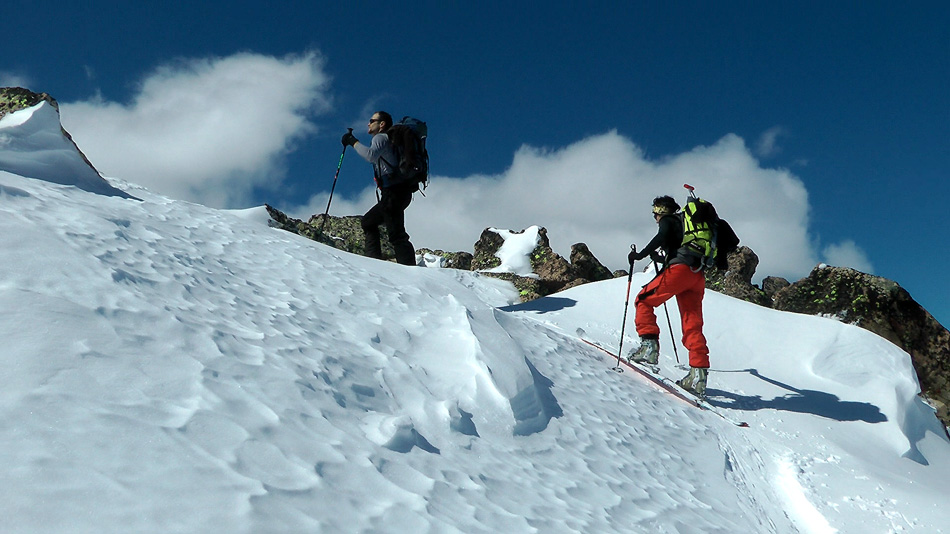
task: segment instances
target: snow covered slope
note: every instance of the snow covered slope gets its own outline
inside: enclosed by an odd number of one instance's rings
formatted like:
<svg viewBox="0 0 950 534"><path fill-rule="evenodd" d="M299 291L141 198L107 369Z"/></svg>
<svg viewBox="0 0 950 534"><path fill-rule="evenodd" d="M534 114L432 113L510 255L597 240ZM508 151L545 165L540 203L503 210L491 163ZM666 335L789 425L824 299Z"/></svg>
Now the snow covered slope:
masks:
<svg viewBox="0 0 950 534"><path fill-rule="evenodd" d="M0 391L0 520L4 532L808 532L942 532L950 522L944 501L950 486L950 443L929 409L918 400L909 356L872 334L830 320L775 312L711 293L706 298L706 331L712 350L712 400L752 424L747 430L729 425L629 375L611 373L609 357L577 340L577 334L613 346L619 338L626 279L591 284L523 305L507 284L470 272L405 267L351 255L267 226L263 208L231 213L163 198L127 183L114 183L142 201L90 193L71 165L45 159L49 146L17 154L25 168L0 163L0 340L4 384ZM664 330L663 372L679 376ZM46 166L45 179L20 175L21 169Z"/></svg>
<svg viewBox="0 0 950 534"><path fill-rule="evenodd" d="M61 184L73 185L87 191L108 195L127 196L124 192L111 186L84 158L77 149L75 144L64 134L57 110L45 100L35 106L5 115L0 120L0 169L20 175Z"/></svg>

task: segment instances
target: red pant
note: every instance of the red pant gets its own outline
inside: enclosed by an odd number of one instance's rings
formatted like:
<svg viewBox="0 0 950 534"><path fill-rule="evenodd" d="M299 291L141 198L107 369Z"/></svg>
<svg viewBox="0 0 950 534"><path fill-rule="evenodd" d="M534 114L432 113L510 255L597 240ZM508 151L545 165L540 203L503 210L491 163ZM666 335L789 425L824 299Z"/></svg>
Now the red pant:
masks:
<svg viewBox="0 0 950 534"><path fill-rule="evenodd" d="M642 289L636 299L636 315L635 320L637 333L641 336L659 336L660 331L654 309L675 296L681 317L683 337L682 341L689 352L689 362L691 367L709 368L708 348L702 330L703 325L702 304L705 287L705 275L701 272L693 272L686 264L677 264L669 267Z"/></svg>

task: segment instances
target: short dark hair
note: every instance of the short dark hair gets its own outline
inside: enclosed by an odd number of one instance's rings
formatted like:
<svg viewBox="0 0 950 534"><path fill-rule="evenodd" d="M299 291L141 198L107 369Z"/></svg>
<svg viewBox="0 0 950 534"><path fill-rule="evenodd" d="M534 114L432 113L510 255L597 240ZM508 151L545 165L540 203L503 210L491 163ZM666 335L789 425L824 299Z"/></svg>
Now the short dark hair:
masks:
<svg viewBox="0 0 950 534"><path fill-rule="evenodd" d="M680 210L680 207L672 197L668 196L659 196L654 199L652 205L656 208L661 208L661 210L654 209L654 213L665 215L675 213Z"/></svg>
<svg viewBox="0 0 950 534"><path fill-rule="evenodd" d="M378 116L381 120L381 121L386 123L386 127L383 131L387 130L393 125L393 121L392 117L388 112L382 111L376 111L374 114Z"/></svg>

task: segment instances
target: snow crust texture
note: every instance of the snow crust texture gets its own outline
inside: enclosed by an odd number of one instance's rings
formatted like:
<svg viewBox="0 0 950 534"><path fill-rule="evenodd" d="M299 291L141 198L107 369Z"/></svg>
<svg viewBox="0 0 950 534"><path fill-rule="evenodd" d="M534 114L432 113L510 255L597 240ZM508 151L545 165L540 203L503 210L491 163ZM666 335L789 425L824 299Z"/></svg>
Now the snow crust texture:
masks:
<svg viewBox="0 0 950 534"><path fill-rule="evenodd" d="M0 157L0 364L5 371L0 396L0 524L10 533L63 532L681 532L941 532L950 521L943 499L950 488L950 443L930 409L916 398L917 386L908 355L871 333L830 320L775 312L710 292L706 300L706 333L712 350L711 401L752 424L738 429L627 374L611 373L612 360L577 337L612 346L619 340L626 279L590 284L522 305L511 285L473 273L444 269L410 268L351 255L267 226L265 210L224 211L173 201L116 179L112 184L142 201L85 190L85 176L65 160L47 159L50 140L16 156L22 165ZM661 363L664 373L678 378L681 373L663 330ZM46 166L44 179L22 169ZM625 347L637 344L629 324ZM9 123L4 135L23 133ZM650 280L638 273L634 288Z"/></svg>

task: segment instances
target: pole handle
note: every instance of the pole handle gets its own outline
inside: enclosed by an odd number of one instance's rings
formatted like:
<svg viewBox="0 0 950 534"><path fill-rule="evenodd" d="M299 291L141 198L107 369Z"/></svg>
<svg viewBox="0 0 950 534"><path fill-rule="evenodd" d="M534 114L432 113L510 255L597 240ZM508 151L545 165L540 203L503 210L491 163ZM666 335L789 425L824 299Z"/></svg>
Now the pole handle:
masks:
<svg viewBox="0 0 950 534"><path fill-rule="evenodd" d="M629 267L628 279L632 279L632 277L634 269L634 262L631 261ZM637 251L636 244L631 244L630 247L631 250L634 254Z"/></svg>
<svg viewBox="0 0 950 534"><path fill-rule="evenodd" d="M341 168L342 164L343 158L348 147L348 145L344 145L337 171L336 175L338 176L340 168ZM352 134L353 128L347 128L349 134ZM336 177L335 175L334 182L334 186L336 181Z"/></svg>

